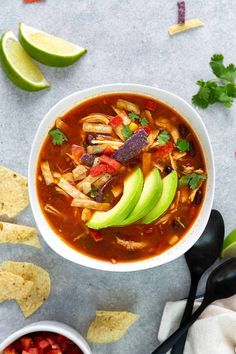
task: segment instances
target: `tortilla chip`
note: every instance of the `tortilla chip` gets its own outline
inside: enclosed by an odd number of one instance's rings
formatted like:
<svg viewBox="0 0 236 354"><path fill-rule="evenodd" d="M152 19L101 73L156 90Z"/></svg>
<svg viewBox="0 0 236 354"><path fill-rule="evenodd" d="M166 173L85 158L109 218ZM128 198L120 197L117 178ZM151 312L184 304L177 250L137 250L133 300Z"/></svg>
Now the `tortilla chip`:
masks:
<svg viewBox="0 0 236 354"><path fill-rule="evenodd" d="M9 261L2 263L2 269L11 272L24 278L24 280L33 282L33 286L29 294L22 298L16 300L21 309L25 317L29 317L45 302L48 297L50 293L51 288L51 284L49 274L43 269L31 263L16 262Z"/></svg>
<svg viewBox="0 0 236 354"><path fill-rule="evenodd" d="M204 24L201 20L197 19L191 19L184 22L186 23L183 24L176 24L172 26L169 27L168 30L169 35L174 35L176 34L187 30L196 28L204 26Z"/></svg>
<svg viewBox="0 0 236 354"><path fill-rule="evenodd" d="M135 321L139 319L139 315L128 312L104 311L96 311L96 317L89 327L87 335L87 340L98 344L102 344L114 342L120 340L125 334L128 329Z"/></svg>
<svg viewBox="0 0 236 354"><path fill-rule="evenodd" d="M29 203L28 190L28 186L27 179L19 174L0 165L0 215L6 215L9 217L14 217L26 207Z"/></svg>
<svg viewBox="0 0 236 354"><path fill-rule="evenodd" d="M33 286L33 282L31 281L27 281L22 277L20 276L7 271L5 271L0 268L0 303L7 300L20 300L25 297L29 294Z"/></svg>
<svg viewBox="0 0 236 354"><path fill-rule="evenodd" d="M37 230L34 228L26 226L13 224L4 222L0 222L0 243L10 243L14 244L19 243L27 245L38 248L42 247L40 245L40 243L37 234Z"/></svg>

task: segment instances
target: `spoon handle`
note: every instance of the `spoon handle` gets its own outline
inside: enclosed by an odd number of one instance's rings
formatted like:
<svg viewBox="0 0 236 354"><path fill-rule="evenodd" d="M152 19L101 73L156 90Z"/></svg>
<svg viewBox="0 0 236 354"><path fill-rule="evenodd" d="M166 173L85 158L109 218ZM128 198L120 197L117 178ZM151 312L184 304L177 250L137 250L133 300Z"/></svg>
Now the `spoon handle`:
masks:
<svg viewBox="0 0 236 354"><path fill-rule="evenodd" d="M177 330L168 338L157 348L151 353L153 354L164 354L168 352L172 347L181 337L197 319L208 305L210 303L208 302L203 300L202 304L200 306L188 320L184 322L182 326Z"/></svg>
<svg viewBox="0 0 236 354"><path fill-rule="evenodd" d="M199 283L199 279L192 279L191 281L191 285L187 301L184 313L182 319L180 323L180 327L192 314L192 312L195 298L198 284ZM180 339L174 346L172 349L171 354L182 354L184 351L185 343L187 336L187 330Z"/></svg>

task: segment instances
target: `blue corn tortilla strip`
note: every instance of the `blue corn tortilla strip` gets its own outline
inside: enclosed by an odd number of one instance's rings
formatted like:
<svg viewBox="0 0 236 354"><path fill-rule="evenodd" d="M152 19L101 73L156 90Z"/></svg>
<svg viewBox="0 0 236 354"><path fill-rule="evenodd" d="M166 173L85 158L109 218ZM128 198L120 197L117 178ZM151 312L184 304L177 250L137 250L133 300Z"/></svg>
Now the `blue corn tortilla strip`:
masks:
<svg viewBox="0 0 236 354"><path fill-rule="evenodd" d="M93 164L96 156L91 154L86 154L88 153L84 154L83 154L81 158L81 161L86 165L91 167Z"/></svg>
<svg viewBox="0 0 236 354"><path fill-rule="evenodd" d="M122 163L124 163L128 161L138 155L144 147L148 144L147 139L148 135L146 131L143 129L141 129L131 137L127 140L125 141L124 145L119 148L112 156L118 161Z"/></svg>
<svg viewBox="0 0 236 354"><path fill-rule="evenodd" d="M185 1L179 1L177 2L178 10L178 24L184 24L185 22Z"/></svg>

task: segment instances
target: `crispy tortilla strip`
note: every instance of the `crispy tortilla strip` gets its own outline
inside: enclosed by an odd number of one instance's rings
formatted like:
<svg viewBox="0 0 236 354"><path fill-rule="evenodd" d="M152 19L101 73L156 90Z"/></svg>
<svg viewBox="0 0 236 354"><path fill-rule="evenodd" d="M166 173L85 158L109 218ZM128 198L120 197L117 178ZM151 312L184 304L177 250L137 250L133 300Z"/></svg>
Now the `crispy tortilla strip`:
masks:
<svg viewBox="0 0 236 354"><path fill-rule="evenodd" d="M174 35L176 34L187 30L196 28L204 26L204 24L201 20L197 19L191 19L182 24L177 24L169 27L168 30L169 35Z"/></svg>
<svg viewBox="0 0 236 354"><path fill-rule="evenodd" d="M90 326L88 330L87 337L88 341L93 342L98 344L102 344L114 342L120 340L125 334L128 329L135 321L139 319L139 315L128 312L104 311L96 311L96 317Z"/></svg>
<svg viewBox="0 0 236 354"><path fill-rule="evenodd" d="M118 99L116 103L116 107L122 109L127 110L127 111L136 113L138 115L140 114L140 110L139 106L129 101L122 99Z"/></svg>
<svg viewBox="0 0 236 354"><path fill-rule="evenodd" d="M72 207L77 207L86 208L99 211L108 211L111 207L112 206L108 203L101 203L91 200L87 200L76 198L75 200L74 198L71 204Z"/></svg>
<svg viewBox="0 0 236 354"><path fill-rule="evenodd" d="M43 161L45 162L41 162L40 166L42 174L44 178L45 182L47 186L54 183L54 179L51 171L50 166L48 161Z"/></svg>
<svg viewBox="0 0 236 354"><path fill-rule="evenodd" d="M28 186L27 179L21 175L13 171L2 166L0 166L0 215L6 215L9 217L14 217L24 209L26 208L29 203L28 190Z"/></svg>
<svg viewBox="0 0 236 354"><path fill-rule="evenodd" d="M61 178L58 184L59 187L73 198L90 199L89 197L88 197L77 189L77 188L73 186L63 178Z"/></svg>
<svg viewBox="0 0 236 354"><path fill-rule="evenodd" d="M14 244L19 243L27 245L38 248L42 247L40 245L40 243L37 234L37 230L34 228L26 226L13 224L4 222L0 222L0 243L10 243Z"/></svg>
<svg viewBox="0 0 236 354"><path fill-rule="evenodd" d="M7 300L20 300L25 297L29 294L33 286L33 282L31 281L27 281L21 276L12 273L1 269L1 266L0 268L0 303Z"/></svg>
<svg viewBox="0 0 236 354"><path fill-rule="evenodd" d="M2 264L2 270L5 270L19 276L23 277L25 281L29 281L33 282L33 286L29 294L25 296L20 299L17 299L17 302L21 309L25 317L31 316L46 300L50 294L51 286L50 278L48 272L43 269L42 268L31 263L17 262L7 261Z"/></svg>

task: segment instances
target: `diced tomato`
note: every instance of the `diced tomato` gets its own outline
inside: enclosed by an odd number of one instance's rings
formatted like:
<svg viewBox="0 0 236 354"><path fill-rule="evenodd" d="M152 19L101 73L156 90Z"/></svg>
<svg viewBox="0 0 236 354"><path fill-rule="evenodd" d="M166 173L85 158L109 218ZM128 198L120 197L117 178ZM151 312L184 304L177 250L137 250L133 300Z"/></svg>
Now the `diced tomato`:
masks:
<svg viewBox="0 0 236 354"><path fill-rule="evenodd" d="M99 159L102 163L106 164L114 169L114 171L118 171L120 169L121 165L118 161L113 158L109 157L105 155L101 155Z"/></svg>
<svg viewBox="0 0 236 354"><path fill-rule="evenodd" d="M111 147L109 145L103 152L103 154L108 155L112 155L115 151L116 150Z"/></svg>
<svg viewBox="0 0 236 354"><path fill-rule="evenodd" d="M151 129L149 125L146 126L142 128L146 131L146 133L149 135L151 133Z"/></svg>
<svg viewBox="0 0 236 354"><path fill-rule="evenodd" d="M154 158L160 158L165 156L172 152L174 148L174 144L171 140L171 142L169 142L160 148L153 154Z"/></svg>
<svg viewBox="0 0 236 354"><path fill-rule="evenodd" d="M111 117L109 123L112 127L113 128L115 128L123 123L123 118L118 115L114 116L116 117Z"/></svg>
<svg viewBox="0 0 236 354"><path fill-rule="evenodd" d="M73 159L77 162L79 162L79 161L81 157L85 152L85 151L84 147L77 145L73 144L72 147L72 153L71 151Z"/></svg>
<svg viewBox="0 0 236 354"><path fill-rule="evenodd" d="M145 108L148 110L152 111L156 110L157 106L157 103L155 101L149 100L145 102Z"/></svg>
<svg viewBox="0 0 236 354"><path fill-rule="evenodd" d="M20 344L21 342L22 349L27 350L29 349L32 344L32 338L26 337L22 337L20 340Z"/></svg>
<svg viewBox="0 0 236 354"><path fill-rule="evenodd" d="M89 235L93 238L95 242L99 242L103 240L103 238L100 231L96 230L95 230L88 228Z"/></svg>
<svg viewBox="0 0 236 354"><path fill-rule="evenodd" d="M90 169L90 174L94 177L99 176L99 175L107 172L107 165L103 164L100 164L100 165L93 167Z"/></svg>
<svg viewBox="0 0 236 354"><path fill-rule="evenodd" d="M38 347L43 350L49 347L50 345L50 343L45 339L41 340L38 344Z"/></svg>
<svg viewBox="0 0 236 354"><path fill-rule="evenodd" d="M17 354L16 350L11 346L9 346L9 347L5 349L3 353L6 354Z"/></svg>

